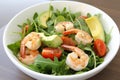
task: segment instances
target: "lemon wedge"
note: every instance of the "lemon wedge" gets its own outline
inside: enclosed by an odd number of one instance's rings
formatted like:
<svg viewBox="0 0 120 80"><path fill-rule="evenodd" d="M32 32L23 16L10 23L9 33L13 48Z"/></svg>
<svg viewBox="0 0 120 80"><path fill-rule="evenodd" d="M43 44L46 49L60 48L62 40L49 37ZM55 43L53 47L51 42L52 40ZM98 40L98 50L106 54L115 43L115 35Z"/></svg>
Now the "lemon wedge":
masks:
<svg viewBox="0 0 120 80"><path fill-rule="evenodd" d="M90 30L94 40L99 39L103 40L104 42L105 40L104 31L102 25L99 20L97 16L92 16L92 17L85 19L85 21L87 24Z"/></svg>

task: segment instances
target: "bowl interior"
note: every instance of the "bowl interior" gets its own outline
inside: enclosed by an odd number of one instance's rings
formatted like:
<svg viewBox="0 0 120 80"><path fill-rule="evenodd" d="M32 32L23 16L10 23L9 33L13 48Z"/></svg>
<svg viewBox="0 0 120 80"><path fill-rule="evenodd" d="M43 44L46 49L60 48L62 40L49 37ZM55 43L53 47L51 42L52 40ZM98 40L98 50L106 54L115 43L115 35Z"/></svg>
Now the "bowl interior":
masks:
<svg viewBox="0 0 120 80"><path fill-rule="evenodd" d="M104 26L105 31L109 33L109 32L112 28L111 36L111 40L108 46L110 50L109 51L105 57L105 61L99 66L97 68L82 74L83 75L76 75L80 77L81 76L85 76L88 72L88 74L92 72L94 72L98 70L98 71L105 67L114 57L116 54L119 47L120 42L119 37L120 37L119 35L119 31L116 24L115 23L106 13L101 10L90 5L78 2L68 1L54 1L56 2L52 1L54 2L47 2L35 5L28 8L22 11L15 16L8 24L4 32L3 40L3 44L6 52L8 56L16 66L22 66L19 68L25 68L25 67L21 65L19 61L7 47L7 45L16 41L20 39L20 37L17 33L16 35L15 32L20 32L20 28L16 26L19 24L21 24L25 22L27 18L32 19L32 15L33 16L35 12L40 13L49 9L49 5L51 4L56 9L62 10L65 7L72 12L80 12L83 14L81 15L86 15L87 13L91 13L93 15L98 14L102 14L101 21L103 24L103 28ZM36 73L34 74L41 75L40 73ZM25 69L25 70L29 71L29 69Z"/></svg>

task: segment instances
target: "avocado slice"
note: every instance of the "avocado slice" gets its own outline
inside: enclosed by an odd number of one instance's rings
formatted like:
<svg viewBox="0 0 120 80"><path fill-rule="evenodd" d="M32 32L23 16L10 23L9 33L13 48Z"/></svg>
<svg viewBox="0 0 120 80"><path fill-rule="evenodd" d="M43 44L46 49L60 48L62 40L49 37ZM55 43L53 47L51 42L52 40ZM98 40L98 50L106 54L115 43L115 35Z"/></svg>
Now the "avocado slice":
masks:
<svg viewBox="0 0 120 80"><path fill-rule="evenodd" d="M41 28L47 28L47 23L46 25L47 20L51 17L51 11L46 11L42 13L38 16L38 25L41 26L43 27Z"/></svg>
<svg viewBox="0 0 120 80"><path fill-rule="evenodd" d="M91 17L90 17L86 19L85 20L90 30L94 40L99 39L103 40L104 42L105 40L104 30L102 25L97 16L93 16Z"/></svg>
<svg viewBox="0 0 120 80"><path fill-rule="evenodd" d="M46 36L48 37L44 36L42 39L44 45L45 43L46 46L55 48L59 47L62 43L62 39L57 35L53 35L51 36Z"/></svg>

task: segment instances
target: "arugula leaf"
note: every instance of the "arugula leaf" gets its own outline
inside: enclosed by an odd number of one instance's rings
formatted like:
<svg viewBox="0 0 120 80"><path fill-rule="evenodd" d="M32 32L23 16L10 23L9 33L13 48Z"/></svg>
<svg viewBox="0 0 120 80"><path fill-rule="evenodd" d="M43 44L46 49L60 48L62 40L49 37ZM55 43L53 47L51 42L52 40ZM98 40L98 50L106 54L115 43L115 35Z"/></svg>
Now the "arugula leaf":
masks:
<svg viewBox="0 0 120 80"><path fill-rule="evenodd" d="M67 19L70 19L71 22L74 23L74 15L73 17L72 13L68 12L68 14L69 18Z"/></svg>
<svg viewBox="0 0 120 80"><path fill-rule="evenodd" d="M60 22L65 21L65 20L64 16L59 15L58 18L57 16L54 22L54 24L56 24Z"/></svg>
<svg viewBox="0 0 120 80"><path fill-rule="evenodd" d="M54 21L51 19L50 19L46 22L48 27L53 26L54 25Z"/></svg>
<svg viewBox="0 0 120 80"><path fill-rule="evenodd" d="M55 12L54 11L55 16L57 16L61 15L61 10L60 12L57 8Z"/></svg>
<svg viewBox="0 0 120 80"><path fill-rule="evenodd" d="M34 71L39 72L41 70L33 64L29 65L22 64L24 65L24 66Z"/></svg>
<svg viewBox="0 0 120 80"><path fill-rule="evenodd" d="M35 21L33 19L33 23L35 27L35 31L38 32L38 27Z"/></svg>
<svg viewBox="0 0 120 80"><path fill-rule="evenodd" d="M27 20L26 24L31 25L31 20L27 18Z"/></svg>
<svg viewBox="0 0 120 80"><path fill-rule="evenodd" d="M78 20L77 18L74 22L75 29L76 28L77 28L85 31L89 33L90 34L91 34L89 29L84 19L80 18Z"/></svg>
<svg viewBox="0 0 120 80"><path fill-rule="evenodd" d="M31 25L31 20L27 18L25 23L24 23L21 25L17 25L18 27L22 29L27 25Z"/></svg>
<svg viewBox="0 0 120 80"><path fill-rule="evenodd" d="M95 57L94 59L93 55L90 55L89 57L89 61L87 67L90 67L88 68L92 69L96 67L95 59L94 61Z"/></svg>
<svg viewBox="0 0 120 80"><path fill-rule="evenodd" d="M101 58L97 56L96 57L96 66L100 65L102 62L103 64L104 58Z"/></svg>
<svg viewBox="0 0 120 80"><path fill-rule="evenodd" d="M110 33L106 33L104 30L105 36L105 42L108 46L108 44L111 38L111 34L113 27L112 27L110 31L108 32Z"/></svg>
<svg viewBox="0 0 120 80"><path fill-rule="evenodd" d="M83 50L85 50L86 46L88 48L92 48L90 47L94 44L93 43L89 43L85 45L83 43L82 45L82 41L81 43L77 45L77 47Z"/></svg>
<svg viewBox="0 0 120 80"><path fill-rule="evenodd" d="M106 33L105 31L105 42L108 46L108 44L111 38L111 35Z"/></svg>
<svg viewBox="0 0 120 80"><path fill-rule="evenodd" d="M51 5L49 5L49 11L53 11L54 9L55 8Z"/></svg>
<svg viewBox="0 0 120 80"><path fill-rule="evenodd" d="M45 30L40 27L38 27L38 32L44 33L46 36L50 36L50 34Z"/></svg>
<svg viewBox="0 0 120 80"><path fill-rule="evenodd" d="M92 16L90 13L87 13L87 16L88 18Z"/></svg>
<svg viewBox="0 0 120 80"><path fill-rule="evenodd" d="M19 28L23 29L26 24L27 26L27 23L23 23L22 25L17 25Z"/></svg>
<svg viewBox="0 0 120 80"><path fill-rule="evenodd" d="M67 10L65 6L61 12L61 15L66 15Z"/></svg>
<svg viewBox="0 0 120 80"><path fill-rule="evenodd" d="M79 18L81 16L81 12L76 12L75 14L74 12L75 18Z"/></svg>
<svg viewBox="0 0 120 80"><path fill-rule="evenodd" d="M84 49L91 52L91 55L94 57L92 58L91 56L89 61L90 64L94 63L94 67L93 68L97 67L96 66L96 57L94 52L91 48L87 47L84 48ZM92 61L92 62L91 63L91 61Z"/></svg>
<svg viewBox="0 0 120 80"><path fill-rule="evenodd" d="M17 56L20 50L20 41L18 41L12 44L7 45L8 48L12 51L15 56Z"/></svg>
<svg viewBox="0 0 120 80"><path fill-rule="evenodd" d="M33 20L37 19L38 15L37 11L36 13L35 11L33 18Z"/></svg>
<svg viewBox="0 0 120 80"><path fill-rule="evenodd" d="M29 27L26 33L26 35L33 31L35 31L35 27L34 24L30 24L32 25L29 25Z"/></svg>
<svg viewBox="0 0 120 80"><path fill-rule="evenodd" d="M21 37L22 40L27 34L28 34L33 31L35 31L35 26L31 20L29 19L27 19L26 22L21 25L18 25L19 28L21 28L22 32L19 33ZM26 25L28 25L28 28L26 30ZM36 23L36 22L35 21L35 23Z"/></svg>
<svg viewBox="0 0 120 80"><path fill-rule="evenodd" d="M48 59L44 58L40 55L39 54L35 60L34 64L35 66L40 68L41 70L46 71L46 66L48 68L49 66L49 71L51 68L52 70L51 71L53 72L51 73L58 75L61 71L59 70L62 70L65 65L65 60L60 61L59 62L57 58L54 58L54 61L50 60L52 59ZM44 73L45 73L45 72L44 71Z"/></svg>

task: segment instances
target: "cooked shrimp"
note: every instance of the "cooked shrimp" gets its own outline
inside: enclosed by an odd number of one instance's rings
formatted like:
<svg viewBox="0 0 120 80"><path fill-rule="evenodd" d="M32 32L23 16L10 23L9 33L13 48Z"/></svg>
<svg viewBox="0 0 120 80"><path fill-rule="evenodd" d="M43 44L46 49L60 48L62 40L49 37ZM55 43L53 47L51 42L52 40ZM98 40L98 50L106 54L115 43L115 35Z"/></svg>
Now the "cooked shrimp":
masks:
<svg viewBox="0 0 120 80"><path fill-rule="evenodd" d="M32 64L39 53L39 51L38 50L34 50L26 49L25 54L26 52L25 57L26 58L24 58L20 56L18 56L20 61L25 64L29 65Z"/></svg>
<svg viewBox="0 0 120 80"><path fill-rule="evenodd" d="M73 23L71 22L69 22L65 21L67 22L62 22L58 23L55 27L56 32L62 33L63 32L67 30L73 29L74 27Z"/></svg>
<svg viewBox="0 0 120 80"><path fill-rule="evenodd" d="M41 45L41 41L39 33L35 32L32 32L28 34L21 42L20 51L21 57L23 57L24 59L25 55L25 48L26 50L25 46L26 47L31 50L37 50Z"/></svg>
<svg viewBox="0 0 120 80"><path fill-rule="evenodd" d="M70 29L72 30L68 30L62 33L65 35L74 34L75 32L76 36L75 34L75 40L76 40L78 44L82 42L84 45L88 43L91 43L93 39L88 33L82 30L76 29Z"/></svg>
<svg viewBox="0 0 120 80"><path fill-rule="evenodd" d="M89 57L85 52L77 47L65 45L62 45L62 49L63 48L67 50L72 51L74 52L68 54L66 60L66 64L72 69L76 71L82 70L83 69L88 65Z"/></svg>

